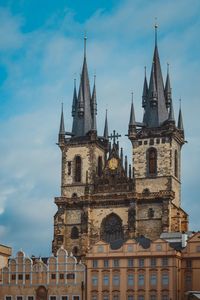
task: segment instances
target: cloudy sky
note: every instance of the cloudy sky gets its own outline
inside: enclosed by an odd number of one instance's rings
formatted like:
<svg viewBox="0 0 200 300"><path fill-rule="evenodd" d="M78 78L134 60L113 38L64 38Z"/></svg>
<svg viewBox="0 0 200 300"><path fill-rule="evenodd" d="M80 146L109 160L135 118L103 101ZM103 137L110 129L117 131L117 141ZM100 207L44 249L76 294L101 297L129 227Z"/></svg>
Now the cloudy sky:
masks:
<svg viewBox="0 0 200 300"><path fill-rule="evenodd" d="M200 166L199 114L200 110L199 96L200 64L200 20L199 16L200 6L199 0L156 1L140 0L101 0L97 1L89 0L28 0L0 0L0 127L1 131L0 148L0 242L13 247L14 253L21 248L28 254L47 255L51 254L51 244L53 233L53 216L55 212L54 197L60 195L60 151L56 144L59 125L61 102L64 102L66 130L71 131L71 106L74 77L78 79L83 59L83 35L87 31L87 56L91 85L95 72L97 76L96 80L98 103L98 130L100 135L103 130L103 122L106 108L108 109L109 123L109 131L115 129L122 134L121 143L129 154L131 146L126 137L132 89L133 90L137 122L142 120L141 98L145 64L149 79L154 43L154 20L156 16L159 25L158 36L159 51L164 79L166 76L167 62L169 62L175 112L177 117L180 97L182 98L182 107L187 144L182 149L182 207L190 214L190 230L200 230L199 172Z"/></svg>

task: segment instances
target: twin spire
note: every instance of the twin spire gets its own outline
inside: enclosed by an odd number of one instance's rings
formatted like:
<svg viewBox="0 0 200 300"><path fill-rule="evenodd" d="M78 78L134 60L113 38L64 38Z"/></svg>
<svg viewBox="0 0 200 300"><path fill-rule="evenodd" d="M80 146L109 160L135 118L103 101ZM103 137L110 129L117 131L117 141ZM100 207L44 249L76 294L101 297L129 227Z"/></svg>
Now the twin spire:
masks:
<svg viewBox="0 0 200 300"><path fill-rule="evenodd" d="M166 81L164 86L161 68L158 49L157 42L157 25L155 25L155 45L152 64L151 73L149 83L149 87L148 84L146 74L146 66L145 69L144 82L143 86L142 101L142 107L144 108L143 123L140 125L151 128L156 128L162 126L166 121L175 125L175 121L173 105L172 97L170 80L169 71L169 64L167 64L167 74ZM130 119L129 126L129 136L131 131L133 135L133 102L131 105ZM179 115L179 119L177 128L183 131L183 123L182 116L180 108ZM134 125L136 128L135 116L134 118Z"/></svg>
<svg viewBox="0 0 200 300"><path fill-rule="evenodd" d="M167 74L166 81L164 86L160 62L157 43L157 25L155 25L155 45L149 85L149 87L146 75L146 66L145 71L142 99L142 107L144 108L143 123L136 123L133 102L133 92L132 95L132 99L129 126L129 136L135 137L136 133L136 126L139 125L151 128L156 128L161 126L166 122L175 124L175 120L173 106L169 70L169 63L167 66ZM86 43L87 39L85 35L84 40L84 55L82 71L80 77L80 84L77 96L76 81L74 79L74 88L72 106L72 116L73 118L72 133L69 134L73 137L81 137L85 136L90 132L97 132L97 128L96 117L97 113L96 80L96 76L94 76L94 81L93 90L91 95L89 78L87 65L86 52ZM61 115L59 136L65 135L63 109L62 105ZM183 132L183 122L181 109L180 107L177 128ZM107 110L106 113L104 132L104 138L108 140L108 129Z"/></svg>
<svg viewBox="0 0 200 300"><path fill-rule="evenodd" d="M84 136L92 130L97 131L96 122L97 107L96 96L96 90L95 81L94 84L93 91L91 97L89 78L87 65L86 52L86 41L87 39L85 35L84 40L84 57L82 71L80 77L80 82L78 96L77 98L76 85L75 81L74 92L72 107L72 115L73 119L72 132L73 136L77 137L80 136Z"/></svg>

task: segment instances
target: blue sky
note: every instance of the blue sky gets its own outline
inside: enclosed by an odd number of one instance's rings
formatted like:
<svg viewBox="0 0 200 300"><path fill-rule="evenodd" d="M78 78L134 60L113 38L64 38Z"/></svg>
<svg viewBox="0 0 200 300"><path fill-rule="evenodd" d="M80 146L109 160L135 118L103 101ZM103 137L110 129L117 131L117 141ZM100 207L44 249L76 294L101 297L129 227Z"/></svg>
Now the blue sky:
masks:
<svg viewBox="0 0 200 300"><path fill-rule="evenodd" d="M71 106L74 77L79 77L83 56L83 36L86 30L88 36L87 55L91 85L96 72L98 111L98 131L102 134L105 109L108 108L109 124L110 131L115 129L123 135L127 133L131 94L133 89L137 122L142 120L141 98L145 64L149 76L153 52L154 40L153 24L156 16L159 24L158 37L159 50L164 79L166 77L167 61L170 65L170 73L175 111L177 117L180 97L182 98L182 107L187 144L182 149L182 207L190 214L190 230L200 230L199 209L199 169L200 165L199 116L200 107L199 100L200 56L200 20L199 16L200 6L199 0L157 1L140 0L108 1L72 1L0 0L0 126L1 130L0 158L0 242L13 247L14 253L21 248L28 254L47 255L51 254L51 242L53 234L53 216L55 212L54 197L60 195L60 151L56 145L59 125L61 101L64 103L66 130L71 130ZM131 145L124 136L119 143L125 147L127 153L130 153Z"/></svg>

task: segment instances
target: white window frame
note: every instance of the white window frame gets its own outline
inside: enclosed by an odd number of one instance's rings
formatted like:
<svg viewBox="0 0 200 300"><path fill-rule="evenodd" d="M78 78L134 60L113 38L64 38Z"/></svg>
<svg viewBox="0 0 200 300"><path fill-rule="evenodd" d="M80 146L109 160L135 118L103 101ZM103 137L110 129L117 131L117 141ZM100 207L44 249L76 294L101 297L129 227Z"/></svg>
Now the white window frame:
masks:
<svg viewBox="0 0 200 300"><path fill-rule="evenodd" d="M79 300L81 299L80 296L81 295L72 295L72 300L74 300L75 297L79 297Z"/></svg>
<svg viewBox="0 0 200 300"><path fill-rule="evenodd" d="M18 300L17 297L21 297L22 299L23 300L24 300L24 296L22 295L16 295L15 299Z"/></svg>
<svg viewBox="0 0 200 300"><path fill-rule="evenodd" d="M60 300L62 300L62 297L67 297L67 300L69 300L69 295L61 295L60 298Z"/></svg>
<svg viewBox="0 0 200 300"><path fill-rule="evenodd" d="M35 300L35 296L33 295L27 295L26 298L26 300L29 300L28 297L33 297L33 300Z"/></svg>
<svg viewBox="0 0 200 300"><path fill-rule="evenodd" d="M51 297L55 297L57 299L55 300L59 300L58 299L56 295L49 295L49 300L51 300Z"/></svg>
<svg viewBox="0 0 200 300"><path fill-rule="evenodd" d="M5 295L4 298L6 300L6 297L11 297L11 300L13 299L13 296L11 295Z"/></svg>

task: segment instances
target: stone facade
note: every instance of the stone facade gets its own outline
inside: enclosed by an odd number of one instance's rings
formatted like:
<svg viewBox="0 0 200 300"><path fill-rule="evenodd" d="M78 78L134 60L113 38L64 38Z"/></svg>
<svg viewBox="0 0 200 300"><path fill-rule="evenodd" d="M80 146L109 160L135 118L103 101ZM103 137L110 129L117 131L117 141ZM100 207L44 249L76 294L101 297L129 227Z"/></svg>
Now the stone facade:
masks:
<svg viewBox="0 0 200 300"><path fill-rule="evenodd" d="M73 124L71 133L65 131L62 110L58 142L62 155L61 186L61 196L54 199L58 209L54 219L54 239L52 245L54 254L62 244L69 251L73 250L74 255L84 257L92 245L101 239L120 245L124 240L142 235L154 240L158 238L162 232L187 231L188 227L188 217L181 207L181 148L185 142L181 111L179 115L178 125L176 126L174 117L170 83L168 73L165 88L163 82L157 44L155 47L149 86L145 77L142 103L144 110L143 122L139 123L135 121L133 102L131 106L130 119L128 130L128 136L132 150L131 165L127 164L127 156L124 160L123 150L120 151L118 139L120 136L114 130L110 137L108 131L107 114L106 117L103 137L98 135L96 123L97 106L96 99L96 87L94 82L93 92L91 97L86 58L86 53L84 53L84 59L78 95L75 86L72 107Z"/></svg>

